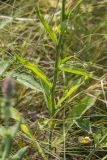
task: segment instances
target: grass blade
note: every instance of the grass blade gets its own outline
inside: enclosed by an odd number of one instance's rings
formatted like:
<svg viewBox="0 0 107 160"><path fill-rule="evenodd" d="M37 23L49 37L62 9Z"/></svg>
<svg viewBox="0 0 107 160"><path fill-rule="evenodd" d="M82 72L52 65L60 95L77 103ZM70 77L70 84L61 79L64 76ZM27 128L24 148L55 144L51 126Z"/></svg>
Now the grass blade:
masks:
<svg viewBox="0 0 107 160"><path fill-rule="evenodd" d="M105 156L100 160L107 160L107 155Z"/></svg>
<svg viewBox="0 0 107 160"><path fill-rule="evenodd" d="M76 1L71 2L73 1L70 2L67 8L67 14L71 14L80 4L83 0L74 0Z"/></svg>

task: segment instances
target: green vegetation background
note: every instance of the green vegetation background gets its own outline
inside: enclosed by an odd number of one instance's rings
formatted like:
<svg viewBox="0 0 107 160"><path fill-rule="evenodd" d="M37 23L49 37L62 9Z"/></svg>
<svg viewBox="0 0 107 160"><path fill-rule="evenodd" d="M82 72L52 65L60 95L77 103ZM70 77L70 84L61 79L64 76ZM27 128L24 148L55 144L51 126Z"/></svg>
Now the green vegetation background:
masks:
<svg viewBox="0 0 107 160"><path fill-rule="evenodd" d="M17 134L14 140L12 154L16 152L19 149L27 145L29 146L27 151L23 159L28 160L42 160L46 159L61 160L107 160L107 103L106 99L107 93L107 0L83 0L78 5L78 0L74 1L66 0L66 10L69 14L65 18L64 22L62 26L67 25L67 26L64 32L63 39L61 43L61 51L62 59L55 90L55 95L56 107L59 107L55 115L50 114L52 109L47 107L51 103L49 98L50 92L48 89L53 81L55 57L57 56L56 52L55 37L47 32L37 15L35 7L36 9L37 0L16 0L2 1L0 0L0 85L2 89L2 82L5 77L10 76L14 78L16 85L14 98L15 102L13 106L18 111L22 113L27 125L21 126L23 128ZM61 34L61 10L62 0L40 0L39 5L40 11L44 18L52 27L53 32L57 37ZM51 139L51 149L49 142L50 131L54 121L53 135ZM18 120L19 113L11 118ZM27 126L31 129L32 135L29 132ZM2 100L2 91L0 91L0 96ZM45 96L43 96L43 88L45 91ZM40 71L35 67L39 66ZM49 104L46 106L46 102Z"/></svg>

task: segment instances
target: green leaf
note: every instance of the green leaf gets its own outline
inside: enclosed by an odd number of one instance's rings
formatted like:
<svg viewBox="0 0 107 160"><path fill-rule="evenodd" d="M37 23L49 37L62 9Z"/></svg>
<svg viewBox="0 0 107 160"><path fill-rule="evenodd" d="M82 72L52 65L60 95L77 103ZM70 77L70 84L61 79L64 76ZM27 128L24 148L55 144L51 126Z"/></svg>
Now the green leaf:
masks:
<svg viewBox="0 0 107 160"><path fill-rule="evenodd" d="M7 134L3 139L4 149L3 147L2 158L0 159L4 160L8 159L11 152L13 140L11 136L12 135Z"/></svg>
<svg viewBox="0 0 107 160"><path fill-rule="evenodd" d="M89 132L87 133L92 133L91 126L89 119L85 119L79 118L81 119L78 119L75 121L76 125L84 131Z"/></svg>
<svg viewBox="0 0 107 160"><path fill-rule="evenodd" d="M52 87L52 85L49 81L47 77L41 70L38 66L33 64L22 58L18 55L16 55L16 57L23 65L34 73L43 81L49 86L47 87Z"/></svg>
<svg viewBox="0 0 107 160"><path fill-rule="evenodd" d="M58 102L56 106L57 108L60 107L61 104L68 98L78 89L80 85L74 85L76 86L72 86L69 90L66 90L63 96Z"/></svg>
<svg viewBox="0 0 107 160"><path fill-rule="evenodd" d="M92 73L88 72L83 69L77 68L75 68L67 64L63 64L61 65L60 65L59 69L62 71L75 74L80 75L82 75L86 77L93 78Z"/></svg>
<svg viewBox="0 0 107 160"><path fill-rule="evenodd" d="M27 146L22 148L12 157L12 160L22 160L23 156L24 156L26 151L27 151L28 147Z"/></svg>
<svg viewBox="0 0 107 160"><path fill-rule="evenodd" d="M51 96L51 92L49 87L42 82L41 81L41 85L40 83L37 79L36 81L36 77L35 79L32 75L25 73L13 73L12 76L20 83L26 86L27 87L32 89L36 91L37 92L42 92L44 96L45 100L45 101L50 112L50 114L52 109Z"/></svg>
<svg viewBox="0 0 107 160"><path fill-rule="evenodd" d="M61 59L60 64L62 64L68 61L73 58L76 59L78 59L74 56L67 56L69 57L65 57L64 59Z"/></svg>
<svg viewBox="0 0 107 160"><path fill-rule="evenodd" d="M69 117L73 120L78 120L76 119L81 118L82 115L93 106L96 101L98 95L94 96L96 97L87 96L84 98L79 102L75 105L74 106L71 113L70 112Z"/></svg>
<svg viewBox="0 0 107 160"><path fill-rule="evenodd" d="M13 73L13 75L12 75L20 84L24 85L28 88L30 88L38 92L43 92L42 88L39 82L40 81L35 80L37 79L35 78L31 75L27 73Z"/></svg>
<svg viewBox="0 0 107 160"><path fill-rule="evenodd" d="M52 85L49 81L45 74L38 68L38 66L33 64L29 62L17 55L16 56L16 57L25 67L29 69L37 75L40 79L41 85L40 83L35 81L33 77L32 79L30 76L23 74L25 75L19 75L21 74L17 75L16 73L16 77L18 78L18 81L23 83L33 89L38 89L43 92L46 104L51 114L52 109L51 94L51 89ZM13 75L14 77L14 74Z"/></svg>
<svg viewBox="0 0 107 160"><path fill-rule="evenodd" d="M57 45L58 43L57 37L52 28L44 18L42 14L41 14L38 6L36 6L35 10L36 8L36 13L39 19L43 25L45 29L49 34L54 43Z"/></svg>

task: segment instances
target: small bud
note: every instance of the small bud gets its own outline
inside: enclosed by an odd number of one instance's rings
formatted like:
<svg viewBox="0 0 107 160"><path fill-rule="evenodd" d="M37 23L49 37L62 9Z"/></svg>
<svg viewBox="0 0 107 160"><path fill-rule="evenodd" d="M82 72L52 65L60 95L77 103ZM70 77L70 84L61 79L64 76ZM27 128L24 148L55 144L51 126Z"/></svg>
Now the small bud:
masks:
<svg viewBox="0 0 107 160"><path fill-rule="evenodd" d="M14 82L12 78L10 77L9 77L5 78L5 80L3 82L2 87L2 91L5 97L9 98L13 95L14 91Z"/></svg>

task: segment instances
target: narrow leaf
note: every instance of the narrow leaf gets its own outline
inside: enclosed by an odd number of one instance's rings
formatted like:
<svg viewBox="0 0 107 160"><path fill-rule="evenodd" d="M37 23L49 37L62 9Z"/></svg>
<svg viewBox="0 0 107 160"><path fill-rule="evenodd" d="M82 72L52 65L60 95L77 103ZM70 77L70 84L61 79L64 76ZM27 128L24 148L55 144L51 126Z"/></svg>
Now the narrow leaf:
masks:
<svg viewBox="0 0 107 160"><path fill-rule="evenodd" d="M57 37L52 28L44 18L42 14L41 14L38 6L36 6L35 10L36 8L36 13L39 19L43 25L45 29L49 34L51 38L55 44L59 44L58 43Z"/></svg>
<svg viewBox="0 0 107 160"><path fill-rule="evenodd" d="M56 106L56 107L60 107L61 104L68 98L78 89L80 85L74 85L76 86L72 86L69 90L65 91L64 95L58 102Z"/></svg>
<svg viewBox="0 0 107 160"><path fill-rule="evenodd" d="M87 96L81 100L78 104L74 105L74 106L71 113L70 113L69 117L74 120L75 120L79 118L81 118L82 115L93 106L95 102L97 97L93 97Z"/></svg>
<svg viewBox="0 0 107 160"><path fill-rule="evenodd" d="M13 140L11 136L7 134L4 138L3 140L4 146L1 160L5 160L8 159L11 152Z"/></svg>
<svg viewBox="0 0 107 160"><path fill-rule="evenodd" d="M74 0L76 1L71 1L67 9L67 14L71 14L80 4L83 0Z"/></svg>
<svg viewBox="0 0 107 160"><path fill-rule="evenodd" d="M63 60L62 58L60 64L62 64L68 61L73 58L76 59L78 59L74 56L67 56L69 57L65 57Z"/></svg>
<svg viewBox="0 0 107 160"><path fill-rule="evenodd" d="M65 64L61 64L63 65L60 65L59 69L62 71L75 74L80 75L82 75L86 77L93 78L92 75L92 73L88 72L83 69L71 67L72 66Z"/></svg>
<svg viewBox="0 0 107 160"><path fill-rule="evenodd" d="M27 150L28 147L24 147L20 149L12 158L12 160L22 160L22 159L24 155Z"/></svg>
<svg viewBox="0 0 107 160"><path fill-rule="evenodd" d="M107 160L107 155L105 156L100 160Z"/></svg>
<svg viewBox="0 0 107 160"><path fill-rule="evenodd" d="M16 58L27 68L33 72L43 81L44 81L50 88L52 85L49 81L47 77L41 70L38 66L33 64L22 58L18 55L16 55Z"/></svg>

